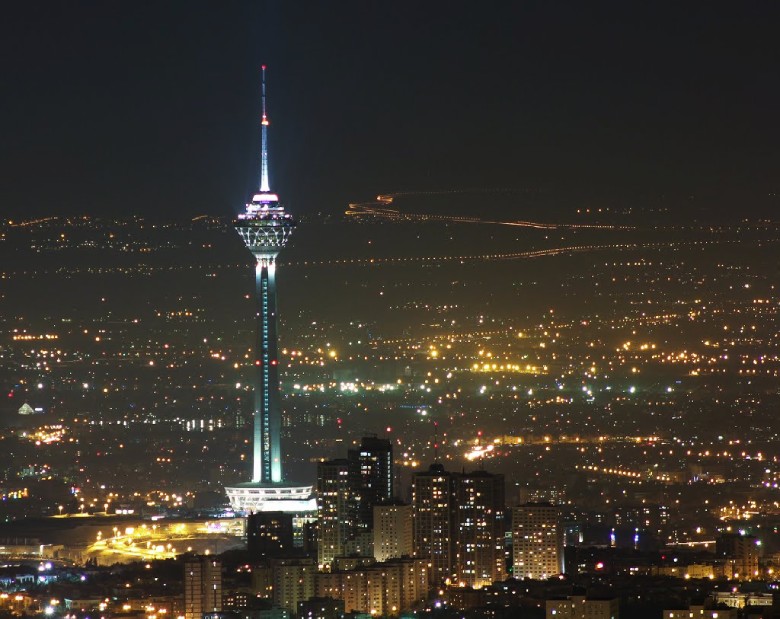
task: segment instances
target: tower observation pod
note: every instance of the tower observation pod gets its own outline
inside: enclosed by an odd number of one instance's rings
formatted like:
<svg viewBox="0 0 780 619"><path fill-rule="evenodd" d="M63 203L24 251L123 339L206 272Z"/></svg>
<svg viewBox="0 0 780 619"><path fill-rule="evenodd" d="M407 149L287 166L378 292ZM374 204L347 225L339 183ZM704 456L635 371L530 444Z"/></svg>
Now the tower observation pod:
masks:
<svg viewBox="0 0 780 619"><path fill-rule="evenodd" d="M304 514L317 510L312 493L312 485L301 485L286 483L282 469L281 440L281 413L276 306L276 258L287 243L296 225L295 219L280 205L278 195L270 191L268 156L268 131L269 123L266 106L265 66L262 66L261 169L259 190L234 221L235 229L255 258L256 304L256 334L254 342L254 395L252 481L225 488L232 507L236 512L280 511Z"/></svg>

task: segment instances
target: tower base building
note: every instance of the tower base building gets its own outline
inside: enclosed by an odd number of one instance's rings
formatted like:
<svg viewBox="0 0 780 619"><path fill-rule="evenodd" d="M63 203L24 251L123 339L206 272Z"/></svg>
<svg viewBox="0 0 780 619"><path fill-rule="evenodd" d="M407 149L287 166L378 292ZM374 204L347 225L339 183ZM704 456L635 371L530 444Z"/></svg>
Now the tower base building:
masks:
<svg viewBox="0 0 780 619"><path fill-rule="evenodd" d="M267 512L302 513L300 514L312 513L316 515L317 507L312 485L299 485L279 483L246 482L225 488L232 509L236 512L244 513Z"/></svg>

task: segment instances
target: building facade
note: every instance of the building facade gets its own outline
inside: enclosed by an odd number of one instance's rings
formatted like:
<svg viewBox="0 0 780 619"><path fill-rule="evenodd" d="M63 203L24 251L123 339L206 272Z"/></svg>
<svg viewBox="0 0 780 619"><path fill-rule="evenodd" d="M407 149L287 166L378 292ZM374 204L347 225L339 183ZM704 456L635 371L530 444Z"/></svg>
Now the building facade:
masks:
<svg viewBox="0 0 780 619"><path fill-rule="evenodd" d="M293 515L285 512L257 512L249 515L246 520L247 549L253 562L262 562L269 559L289 557L293 553L294 539Z"/></svg>
<svg viewBox="0 0 780 619"><path fill-rule="evenodd" d="M414 554L413 521L413 514L412 505L397 501L375 505L373 511L373 548L375 560L381 562Z"/></svg>
<svg viewBox="0 0 780 619"><path fill-rule="evenodd" d="M351 449L348 453L348 459L352 467L357 515L357 526L369 530L373 524L373 506L381 502L387 501L393 498L394 488L393 453L392 446L389 440L377 438L375 435L363 437L358 449Z"/></svg>
<svg viewBox="0 0 780 619"><path fill-rule="evenodd" d="M327 572L321 572L316 575L316 596L324 598L332 598L344 601L344 611L348 613L365 613L377 616L398 616L426 599L429 587L427 559L405 558L361 566L351 570Z"/></svg>
<svg viewBox="0 0 780 619"><path fill-rule="evenodd" d="M222 565L219 559L208 557L196 557L185 561L184 568L184 613L185 619L201 619L204 613L222 612Z"/></svg>
<svg viewBox="0 0 780 619"><path fill-rule="evenodd" d="M554 505L543 503L530 503L512 508L513 574L515 578L546 579L563 573L563 535L558 510Z"/></svg>
<svg viewBox="0 0 780 619"><path fill-rule="evenodd" d="M564 599L558 599L546 600L545 605L546 619L619 619L619 602L617 598L588 598L584 596L571 596Z"/></svg>
<svg viewBox="0 0 780 619"><path fill-rule="evenodd" d="M274 606L288 610L291 614L295 614L300 603L308 600L315 596L315 576L317 572L317 567L312 559L306 558L304 559L283 559L272 561L272 567L273 593L272 598Z"/></svg>
<svg viewBox="0 0 780 619"><path fill-rule="evenodd" d="M724 571L727 578L737 580L751 580L759 577L759 557L760 543L756 536L736 534L722 534L716 541L716 555L725 561Z"/></svg>
<svg viewBox="0 0 780 619"><path fill-rule="evenodd" d="M450 584L480 588L505 578L504 539L505 490L503 476L481 471L454 473L448 472L439 464L434 464L426 471L414 474L413 481L414 550L416 556L429 559L431 563L431 581L433 585Z"/></svg>
<svg viewBox="0 0 780 619"><path fill-rule="evenodd" d="M328 569L336 558L346 553L348 543L354 536L356 525L356 509L350 462L346 459L336 459L319 463L317 469L318 538L318 549L317 558L319 566Z"/></svg>
<svg viewBox="0 0 780 619"><path fill-rule="evenodd" d="M454 536L456 516L455 475L446 471L441 464L432 464L428 470L414 474L412 484L412 500L414 520L414 551L416 556L429 559L431 566L431 584L436 585L453 582L455 559L455 540Z"/></svg>
<svg viewBox="0 0 780 619"><path fill-rule="evenodd" d="M496 475L481 470L455 476L456 529L455 533L456 547L455 567L457 581L459 585L480 588L505 578L504 538L505 486L503 475Z"/></svg>

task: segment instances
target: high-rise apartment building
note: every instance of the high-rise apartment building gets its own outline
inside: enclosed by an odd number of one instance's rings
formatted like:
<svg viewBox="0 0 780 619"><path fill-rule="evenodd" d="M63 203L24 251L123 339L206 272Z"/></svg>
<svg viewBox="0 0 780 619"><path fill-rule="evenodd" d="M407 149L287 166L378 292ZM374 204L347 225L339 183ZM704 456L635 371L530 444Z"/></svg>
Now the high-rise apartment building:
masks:
<svg viewBox="0 0 780 619"><path fill-rule="evenodd" d="M413 535L413 514L412 505L397 501L384 502L374 506L373 515L373 548L375 560L381 562L414 554Z"/></svg>
<svg viewBox="0 0 780 619"><path fill-rule="evenodd" d="M204 556L186 560L184 566L184 603L185 619L201 619L204 613L218 612L222 610L222 568L220 559Z"/></svg>
<svg viewBox="0 0 780 619"><path fill-rule="evenodd" d="M346 555L373 556L373 505L392 499L394 472L393 468L392 447L389 441L372 436L363 437L358 448L349 450L348 458L332 460L318 464L317 501L319 523L318 548L318 561L321 566L330 567L335 559Z"/></svg>
<svg viewBox="0 0 780 619"><path fill-rule="evenodd" d="M505 489L504 477L481 470L455 476L456 531L454 531L456 556L455 567L457 583L475 588L480 588L505 578L504 538Z"/></svg>
<svg viewBox="0 0 780 619"><path fill-rule="evenodd" d="M292 613L296 613L299 603L311 599L315 594L315 577L317 568L312 559L284 559L272 561L273 597L274 606L285 609Z"/></svg>
<svg viewBox="0 0 780 619"><path fill-rule="evenodd" d="M414 474L413 480L414 550L416 556L427 558L431 561L431 584L454 583L479 588L504 579L504 535L505 493L503 476L481 471L454 473L448 472L439 464L433 464L427 471Z"/></svg>
<svg viewBox="0 0 780 619"><path fill-rule="evenodd" d="M512 508L513 573L515 578L545 579L563 573L563 535L558 509L549 503L530 503Z"/></svg>
<svg viewBox="0 0 780 619"><path fill-rule="evenodd" d="M318 564L323 567L330 567L335 558L345 554L347 544L354 535L356 514L354 485L349 459L335 459L319 463L317 469L317 499L319 523L318 540Z"/></svg>
<svg viewBox="0 0 780 619"><path fill-rule="evenodd" d="M736 580L751 580L759 576L759 557L760 543L757 537L751 535L733 534L722 534L716 541L716 556L725 559L724 569L728 578Z"/></svg>
<svg viewBox="0 0 780 619"><path fill-rule="evenodd" d="M456 516L455 476L445 470L441 464L433 463L428 470L414 474L412 485L412 500L414 519L414 550L416 556L429 559L431 566L431 584L436 585L452 581L454 575L455 555L455 541L454 536Z"/></svg>
<svg viewBox="0 0 780 619"><path fill-rule="evenodd" d="M289 557L293 553L294 539L293 514L282 512L258 512L248 515L246 522L247 549L253 562L262 562L269 559Z"/></svg>
<svg viewBox="0 0 780 619"><path fill-rule="evenodd" d="M354 477L354 484L358 526L369 530L373 523L373 506L379 503L393 498L394 487L393 454L392 446L389 440L377 438L375 435L362 438L359 448L349 450L348 455Z"/></svg>

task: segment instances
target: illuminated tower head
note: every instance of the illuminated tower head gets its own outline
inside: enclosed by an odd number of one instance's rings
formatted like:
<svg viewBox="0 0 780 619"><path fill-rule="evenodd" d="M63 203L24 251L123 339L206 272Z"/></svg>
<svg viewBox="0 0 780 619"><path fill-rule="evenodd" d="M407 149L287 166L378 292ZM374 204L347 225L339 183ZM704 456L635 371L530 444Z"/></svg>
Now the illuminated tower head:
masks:
<svg viewBox="0 0 780 619"><path fill-rule="evenodd" d="M253 195L251 202L246 205L245 213L239 214L235 224L238 232L246 245L256 258L258 264L273 265L277 255L287 242L295 226L295 222L290 214L286 213L280 204L278 195L270 191L268 156L268 140L267 135L269 123L266 106L265 65L262 65L262 106L261 129L262 138L261 161L261 174L259 192Z"/></svg>
<svg viewBox="0 0 780 619"><path fill-rule="evenodd" d="M253 459L253 482L279 484L282 480L280 442L281 426L281 410L278 365L278 353L276 307L275 258L286 244L296 224L294 220L279 203L278 195L270 192L268 169L268 152L267 131L269 123L266 108L265 85L265 66L262 66L262 116L261 120L262 146L260 189L246 206L245 212L238 215L235 226L244 243L256 258L257 334L255 343L254 428Z"/></svg>

